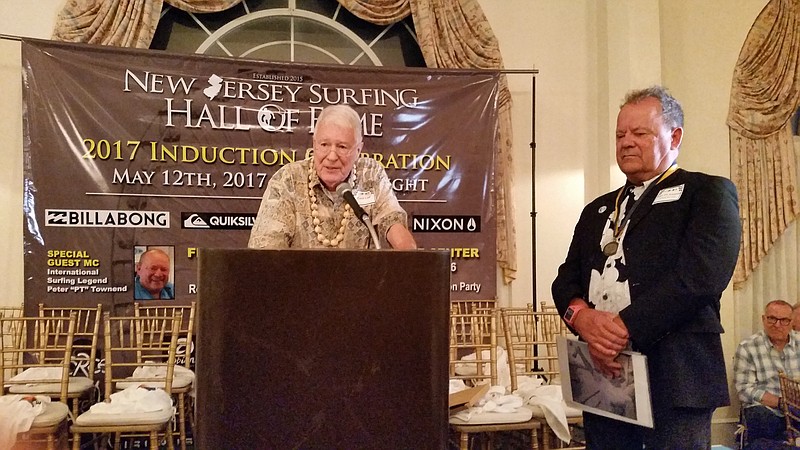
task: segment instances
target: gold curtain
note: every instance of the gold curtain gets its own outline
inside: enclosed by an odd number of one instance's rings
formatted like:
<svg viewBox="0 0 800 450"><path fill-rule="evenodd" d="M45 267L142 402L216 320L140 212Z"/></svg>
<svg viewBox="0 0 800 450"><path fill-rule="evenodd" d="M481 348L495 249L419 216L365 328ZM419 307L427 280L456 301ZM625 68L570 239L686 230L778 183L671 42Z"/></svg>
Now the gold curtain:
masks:
<svg viewBox="0 0 800 450"><path fill-rule="evenodd" d="M389 25L404 19L411 13L410 0L339 0L339 3L355 15L363 20L380 25Z"/></svg>
<svg viewBox="0 0 800 450"><path fill-rule="evenodd" d="M192 13L207 13L223 11L228 9L240 3L243 0L163 0L168 4L178 9Z"/></svg>
<svg viewBox="0 0 800 450"><path fill-rule="evenodd" d="M148 48L155 32L162 6L164 0L68 0L58 17L52 36L52 40L140 48Z"/></svg>
<svg viewBox="0 0 800 450"><path fill-rule="evenodd" d="M739 205L743 229L740 253L734 277L734 289L739 288L770 250L777 239L800 212L797 197L795 163L790 120L800 103L800 0L771 0L756 19L744 43L734 70L728 119L731 153L731 176L739 192Z"/></svg>
<svg viewBox="0 0 800 450"><path fill-rule="evenodd" d="M237 5L242 0L68 0L58 17L52 36L52 40L136 48L149 48L156 29L164 2L176 8L193 13L206 13L223 11Z"/></svg>
<svg viewBox="0 0 800 450"><path fill-rule="evenodd" d="M388 25L399 21L411 14L413 19L422 53L429 68L461 68L502 69L503 65L498 43L479 5L477 0L339 0L340 4L362 19L380 25ZM140 48L148 48L155 32L163 2L185 11L196 13L223 11L237 4L242 0L69 0L57 19L53 40L67 41ZM516 278L517 265L513 203L510 198L512 182L512 154L511 97L504 74L501 81L495 175L497 223L497 261L503 273L504 282L509 283Z"/></svg>

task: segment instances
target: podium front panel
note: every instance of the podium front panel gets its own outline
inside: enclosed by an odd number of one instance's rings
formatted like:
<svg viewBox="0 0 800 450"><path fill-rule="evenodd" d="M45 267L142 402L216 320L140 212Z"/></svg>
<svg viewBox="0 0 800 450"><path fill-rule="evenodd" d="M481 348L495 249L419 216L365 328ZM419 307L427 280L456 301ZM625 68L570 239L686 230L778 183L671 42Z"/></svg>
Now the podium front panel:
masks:
<svg viewBox="0 0 800 450"><path fill-rule="evenodd" d="M449 255L446 251L300 250L200 249L198 295L196 448L201 450L234 449L445 449L447 437Z"/></svg>

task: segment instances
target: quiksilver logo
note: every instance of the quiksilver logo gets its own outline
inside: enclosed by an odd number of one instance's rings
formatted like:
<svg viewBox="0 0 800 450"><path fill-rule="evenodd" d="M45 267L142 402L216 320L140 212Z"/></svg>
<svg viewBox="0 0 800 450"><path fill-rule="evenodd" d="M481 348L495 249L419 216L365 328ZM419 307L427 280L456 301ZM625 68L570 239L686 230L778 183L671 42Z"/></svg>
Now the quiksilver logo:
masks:
<svg viewBox="0 0 800 450"><path fill-rule="evenodd" d="M208 224L202 217L197 214L191 214L189 217L182 219L182 228L196 229L197 228L210 228Z"/></svg>
<svg viewBox="0 0 800 450"><path fill-rule="evenodd" d="M129 228L170 228L170 213L166 211L135 211L113 210L103 210L45 209L45 225L53 227L106 227Z"/></svg>
<svg viewBox="0 0 800 450"><path fill-rule="evenodd" d="M181 217L182 229L251 229L255 222L256 213L219 213L197 212L182 212Z"/></svg>

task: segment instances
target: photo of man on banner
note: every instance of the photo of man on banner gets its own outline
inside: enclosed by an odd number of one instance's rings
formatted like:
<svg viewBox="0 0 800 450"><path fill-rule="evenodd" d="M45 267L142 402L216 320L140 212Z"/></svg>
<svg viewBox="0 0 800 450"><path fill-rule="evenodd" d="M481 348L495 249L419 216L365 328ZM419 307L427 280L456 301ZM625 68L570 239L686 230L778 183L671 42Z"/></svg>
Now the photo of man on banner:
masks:
<svg viewBox="0 0 800 450"><path fill-rule="evenodd" d="M166 300L175 298L174 285L171 279L173 260L171 256L174 252L173 246L135 246L135 253L134 300Z"/></svg>

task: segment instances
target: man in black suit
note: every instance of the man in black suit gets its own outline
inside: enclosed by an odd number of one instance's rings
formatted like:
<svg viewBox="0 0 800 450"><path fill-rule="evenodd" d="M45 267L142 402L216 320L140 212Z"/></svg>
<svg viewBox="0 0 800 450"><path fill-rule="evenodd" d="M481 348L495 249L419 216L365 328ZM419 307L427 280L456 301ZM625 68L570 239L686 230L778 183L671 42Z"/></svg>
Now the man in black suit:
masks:
<svg viewBox="0 0 800 450"><path fill-rule="evenodd" d="M652 429L585 412L584 420L588 449L685 449L710 448L711 418L714 408L730 404L721 338L720 297L730 280L738 254L741 231L736 191L729 179L679 169L676 162L683 135L683 112L679 103L661 86L630 92L619 110L616 131L616 161L628 180L624 187L599 197L585 207L576 226L568 253L551 288L554 301L567 324L588 344L594 365L609 377L618 376L621 366L615 359L621 350L631 349L647 356L654 424Z"/></svg>

